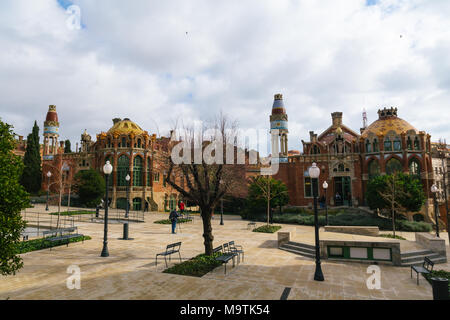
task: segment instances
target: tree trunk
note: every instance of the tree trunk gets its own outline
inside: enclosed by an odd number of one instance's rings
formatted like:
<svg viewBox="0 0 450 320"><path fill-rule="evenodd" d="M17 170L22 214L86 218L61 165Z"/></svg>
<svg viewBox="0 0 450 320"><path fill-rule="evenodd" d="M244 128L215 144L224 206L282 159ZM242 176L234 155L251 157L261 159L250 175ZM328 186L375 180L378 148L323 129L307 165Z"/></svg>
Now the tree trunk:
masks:
<svg viewBox="0 0 450 320"><path fill-rule="evenodd" d="M208 255L212 255L213 251L213 242L214 238L212 233L211 218L213 209L209 207L202 207L201 210L201 215L203 223L203 233L205 250L205 254Z"/></svg>

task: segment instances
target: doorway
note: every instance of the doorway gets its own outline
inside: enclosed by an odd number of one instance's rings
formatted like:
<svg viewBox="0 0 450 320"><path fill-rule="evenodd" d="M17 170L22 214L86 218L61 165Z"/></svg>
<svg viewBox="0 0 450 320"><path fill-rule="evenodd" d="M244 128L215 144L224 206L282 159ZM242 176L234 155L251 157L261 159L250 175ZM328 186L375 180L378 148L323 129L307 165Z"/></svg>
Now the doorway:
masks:
<svg viewBox="0 0 450 320"><path fill-rule="evenodd" d="M351 178L349 177L334 177L334 188L335 192L334 197L336 206L350 206L352 205L351 201L352 197L351 192Z"/></svg>

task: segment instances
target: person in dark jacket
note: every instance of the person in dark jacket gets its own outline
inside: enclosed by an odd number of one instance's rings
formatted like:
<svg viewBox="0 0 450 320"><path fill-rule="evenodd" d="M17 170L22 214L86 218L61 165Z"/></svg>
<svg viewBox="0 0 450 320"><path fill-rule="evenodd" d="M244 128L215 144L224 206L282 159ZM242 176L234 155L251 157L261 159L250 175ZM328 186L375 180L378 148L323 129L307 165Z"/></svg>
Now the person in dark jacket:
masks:
<svg viewBox="0 0 450 320"><path fill-rule="evenodd" d="M177 220L178 220L179 215L176 210L172 210L170 213L169 218L171 220L172 226L172 234L175 234Z"/></svg>

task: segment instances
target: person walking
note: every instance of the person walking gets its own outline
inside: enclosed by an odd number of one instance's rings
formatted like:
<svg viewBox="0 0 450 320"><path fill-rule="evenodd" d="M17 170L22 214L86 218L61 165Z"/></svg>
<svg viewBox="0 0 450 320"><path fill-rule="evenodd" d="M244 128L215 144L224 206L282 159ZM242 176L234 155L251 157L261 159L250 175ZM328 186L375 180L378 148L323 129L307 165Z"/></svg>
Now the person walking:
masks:
<svg viewBox="0 0 450 320"><path fill-rule="evenodd" d="M185 205L182 200L181 202L180 200L179 205L180 214L183 215L185 207Z"/></svg>
<svg viewBox="0 0 450 320"><path fill-rule="evenodd" d="M172 234L175 234L176 226L179 215L176 210L172 210L170 213L169 218L172 224Z"/></svg>

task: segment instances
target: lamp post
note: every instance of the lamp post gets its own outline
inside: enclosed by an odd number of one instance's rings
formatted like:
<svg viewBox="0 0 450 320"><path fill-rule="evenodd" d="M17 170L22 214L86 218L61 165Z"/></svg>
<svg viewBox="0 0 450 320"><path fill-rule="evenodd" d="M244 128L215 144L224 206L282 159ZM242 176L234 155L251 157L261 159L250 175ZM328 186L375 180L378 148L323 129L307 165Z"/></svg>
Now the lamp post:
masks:
<svg viewBox="0 0 450 320"><path fill-rule="evenodd" d="M435 183L431 187L431 192L433 193L434 205L434 209L436 225L436 236L439 237L439 227L438 212L437 195L438 189Z"/></svg>
<svg viewBox="0 0 450 320"><path fill-rule="evenodd" d="M326 225L328 225L328 216L327 199L327 191L328 185L326 181L325 180L323 184L323 188L325 191L325 202L326 218Z"/></svg>
<svg viewBox="0 0 450 320"><path fill-rule="evenodd" d="M324 278L321 267L320 255L319 236L318 210L317 209L317 188L315 188L313 183L314 207L314 211L315 233L315 256L316 260L315 261L316 265L314 279L316 281L324 281ZM320 175L320 170L314 162L311 167L308 169L309 175L311 179L318 179ZM317 185L318 187L318 182Z"/></svg>
<svg viewBox="0 0 450 320"><path fill-rule="evenodd" d="M49 196L50 180L50 178L52 175L50 171L48 171L46 175L47 175L48 180L47 185L47 194L46 209L44 210L48 211L49 210L48 206Z"/></svg>
<svg viewBox="0 0 450 320"><path fill-rule="evenodd" d="M109 255L107 244L108 243L107 239L108 225L108 195L108 179L113 169L113 168L109 161L107 161L105 165L103 167L103 171L105 175L106 181L106 193L105 198L106 196L106 202L104 220L104 235L103 248L101 253L101 257L108 257Z"/></svg>
<svg viewBox="0 0 450 320"><path fill-rule="evenodd" d="M129 174L128 173L126 177L125 178L126 182L127 180L126 189L126 212L125 217L128 218L129 214L129 187L131 178Z"/></svg>
<svg viewBox="0 0 450 320"><path fill-rule="evenodd" d="M223 196L221 199L221 216L220 225L224 225L223 218ZM223 180L220 180L220 185L223 185Z"/></svg>

